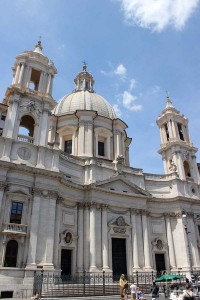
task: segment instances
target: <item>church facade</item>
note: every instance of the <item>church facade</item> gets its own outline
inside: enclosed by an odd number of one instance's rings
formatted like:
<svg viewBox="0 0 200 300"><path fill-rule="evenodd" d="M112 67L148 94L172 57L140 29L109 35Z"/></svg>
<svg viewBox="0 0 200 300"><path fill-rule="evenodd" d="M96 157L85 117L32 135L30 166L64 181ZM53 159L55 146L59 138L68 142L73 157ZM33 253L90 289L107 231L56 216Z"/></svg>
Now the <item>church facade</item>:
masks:
<svg viewBox="0 0 200 300"><path fill-rule="evenodd" d="M74 80L75 90L57 102L52 98L52 83L57 71L52 61L42 54L42 43L38 42L33 51L26 51L16 57L13 69L13 81L6 91L5 97L0 105L0 291L9 290L16 290L33 285L33 271L42 270L46 273L63 274L80 274L84 271L99 273L104 271L116 275L123 273L130 275L136 272L149 272L153 271L182 272L200 271L200 207L199 172L195 154L197 150L189 139L188 120L174 107L168 96L166 100L166 106L157 120L161 138L160 154L164 164L164 175L146 174L141 169L131 167L129 161L129 148L131 141L126 132L127 125L117 117L111 105L102 97L93 91L94 81L85 64Z"/></svg>

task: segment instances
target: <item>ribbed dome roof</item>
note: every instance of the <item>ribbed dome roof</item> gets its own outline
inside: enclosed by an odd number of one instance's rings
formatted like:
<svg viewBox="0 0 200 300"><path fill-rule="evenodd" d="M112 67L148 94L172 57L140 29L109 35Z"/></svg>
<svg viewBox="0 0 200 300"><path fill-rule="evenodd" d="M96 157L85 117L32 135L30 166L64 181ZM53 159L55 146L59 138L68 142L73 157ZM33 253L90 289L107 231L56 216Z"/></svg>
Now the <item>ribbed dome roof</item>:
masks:
<svg viewBox="0 0 200 300"><path fill-rule="evenodd" d="M71 114L79 110L89 110L96 111L100 115L112 119L116 119L116 115L112 106L102 97L94 92L93 88L94 80L91 74L87 72L87 67L85 62L83 66L83 71L78 74L74 80L76 86L74 92L65 96L60 100L55 108L54 107L53 113L56 115L60 115Z"/></svg>
<svg viewBox="0 0 200 300"><path fill-rule="evenodd" d="M97 111L98 114L105 117L112 119L116 119L116 116L113 107L101 96L93 92L90 92L86 90L81 90L83 91L76 91L70 94L63 97L58 103L53 112L56 115L62 115L74 113L77 110L90 110Z"/></svg>

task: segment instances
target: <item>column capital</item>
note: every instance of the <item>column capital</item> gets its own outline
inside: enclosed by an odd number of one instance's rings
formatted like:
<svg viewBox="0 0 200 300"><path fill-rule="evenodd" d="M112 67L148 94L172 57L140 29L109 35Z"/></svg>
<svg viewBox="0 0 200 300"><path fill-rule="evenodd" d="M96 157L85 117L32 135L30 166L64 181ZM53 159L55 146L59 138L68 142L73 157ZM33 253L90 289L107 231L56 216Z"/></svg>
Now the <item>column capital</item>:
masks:
<svg viewBox="0 0 200 300"><path fill-rule="evenodd" d="M103 209L104 211L108 209L109 206L106 204L101 204L102 211Z"/></svg>

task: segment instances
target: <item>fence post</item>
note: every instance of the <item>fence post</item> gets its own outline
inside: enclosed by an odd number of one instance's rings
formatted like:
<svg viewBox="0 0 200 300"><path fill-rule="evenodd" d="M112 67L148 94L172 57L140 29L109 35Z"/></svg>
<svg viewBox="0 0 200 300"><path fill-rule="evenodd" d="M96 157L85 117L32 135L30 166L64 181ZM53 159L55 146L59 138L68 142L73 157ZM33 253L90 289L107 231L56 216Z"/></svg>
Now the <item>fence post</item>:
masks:
<svg viewBox="0 0 200 300"><path fill-rule="evenodd" d="M40 298L42 293L43 281L44 271L42 268L41 273L41 277L40 290L38 291L40 296Z"/></svg>
<svg viewBox="0 0 200 300"><path fill-rule="evenodd" d="M86 280L85 276L86 278L85 269L83 272L83 294L85 297L85 278Z"/></svg>
<svg viewBox="0 0 200 300"><path fill-rule="evenodd" d="M138 276L138 271L136 271L136 277L137 287L138 285L139 280L137 279L139 279Z"/></svg>
<svg viewBox="0 0 200 300"><path fill-rule="evenodd" d="M34 271L34 275L33 288L33 295L37 294L36 293L37 288L37 284L36 271Z"/></svg>
<svg viewBox="0 0 200 300"><path fill-rule="evenodd" d="M105 271L103 271L103 295L105 295Z"/></svg>

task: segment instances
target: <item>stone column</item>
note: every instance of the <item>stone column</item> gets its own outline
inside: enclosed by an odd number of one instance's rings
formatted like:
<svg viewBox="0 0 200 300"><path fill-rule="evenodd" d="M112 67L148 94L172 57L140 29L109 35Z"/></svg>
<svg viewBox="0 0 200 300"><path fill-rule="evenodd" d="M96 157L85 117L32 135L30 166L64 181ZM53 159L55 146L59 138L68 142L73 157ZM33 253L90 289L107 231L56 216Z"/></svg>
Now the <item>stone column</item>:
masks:
<svg viewBox="0 0 200 300"><path fill-rule="evenodd" d="M1 256L0 267L4 266L5 255L6 249L6 234L5 236L4 234L2 243Z"/></svg>
<svg viewBox="0 0 200 300"><path fill-rule="evenodd" d="M96 271L97 267L96 266L96 232L95 224L96 214L96 203L91 203L90 210L90 270L91 272Z"/></svg>
<svg viewBox="0 0 200 300"><path fill-rule="evenodd" d="M196 159L196 155L191 155L191 168L192 176L194 180L194 182L198 184L200 182L200 178L198 169Z"/></svg>
<svg viewBox="0 0 200 300"><path fill-rule="evenodd" d="M48 75L47 86L46 93L49 94L50 94L51 86L52 75L50 74Z"/></svg>
<svg viewBox="0 0 200 300"><path fill-rule="evenodd" d="M139 261L138 244L137 227L136 216L135 212L136 213L134 209L132 209L131 212L131 217L132 233L132 253L133 267L133 271L136 271L134 270L139 269Z"/></svg>
<svg viewBox="0 0 200 300"><path fill-rule="evenodd" d="M107 223L107 205L102 205L102 245L103 263L103 270L105 270L105 271L109 269L108 254L108 237L107 230L108 232Z"/></svg>
<svg viewBox="0 0 200 300"><path fill-rule="evenodd" d="M7 185L7 183L3 181L0 181L0 211L1 212L2 212L3 214L2 207L3 209L3 198L5 189ZM0 224L0 231L1 233L1 228L2 220L3 218L1 217ZM1 213L0 212L0 214L0 217L1 215Z"/></svg>
<svg viewBox="0 0 200 300"><path fill-rule="evenodd" d="M85 271L89 271L90 259L90 209L89 203L85 203L84 208L85 206L84 215L84 250L84 267Z"/></svg>
<svg viewBox="0 0 200 300"><path fill-rule="evenodd" d="M167 238L168 243L169 255L170 266L172 269L176 269L176 263L175 256L174 243L172 233L170 217L171 216L165 215L166 224Z"/></svg>
<svg viewBox="0 0 200 300"><path fill-rule="evenodd" d="M26 81L26 87L29 88L30 79L31 79L32 68L29 66L28 66L26 79L25 83Z"/></svg>
<svg viewBox="0 0 200 300"><path fill-rule="evenodd" d="M44 108L43 110L42 117L42 123L41 128L40 139L39 144L43 146L47 146L48 139L49 125L49 110L48 108Z"/></svg>
<svg viewBox="0 0 200 300"><path fill-rule="evenodd" d="M181 155L182 155L181 151L176 151L175 154L176 154L177 162L177 167L179 176L181 180L185 180L186 179L185 172L183 164L183 160Z"/></svg>
<svg viewBox="0 0 200 300"><path fill-rule="evenodd" d="M93 126L92 121L88 121L87 124L87 133L86 148L86 152L88 157L92 157L93 155L93 143L92 145L93 141Z"/></svg>
<svg viewBox="0 0 200 300"><path fill-rule="evenodd" d="M18 83L21 84L22 84L23 78L24 73L25 63L22 63L20 70L19 79Z"/></svg>
<svg viewBox="0 0 200 300"><path fill-rule="evenodd" d="M39 92L43 92L43 82L44 76L44 72L41 72L39 84L38 90Z"/></svg>
<svg viewBox="0 0 200 300"><path fill-rule="evenodd" d="M36 259L37 243L37 239L39 224L40 206L41 197L40 194L40 190L36 189L35 188L34 193L32 208L31 222L30 229L30 235L29 248L27 262L26 268L33 267L37 266L36 265Z"/></svg>
<svg viewBox="0 0 200 300"><path fill-rule="evenodd" d="M14 82L12 83L17 84L18 82L18 81L20 70L20 64L18 64L17 67L14 79Z"/></svg>
<svg viewBox="0 0 200 300"><path fill-rule="evenodd" d="M165 142L163 136L163 131L161 127L159 129L160 133L161 143L162 144Z"/></svg>
<svg viewBox="0 0 200 300"><path fill-rule="evenodd" d="M54 252L53 261L55 268L56 269L60 269L59 258L59 247L60 231L60 227L61 211L60 204L62 200L62 198L58 196L56 208L55 225L54 243Z"/></svg>
<svg viewBox="0 0 200 300"><path fill-rule="evenodd" d="M147 218L147 213L148 212L144 211L142 213L142 227L143 231L144 247L144 268L147 269L151 269L151 256L150 258L151 253L150 249L149 234L148 230L149 228Z"/></svg>
<svg viewBox="0 0 200 300"><path fill-rule="evenodd" d="M38 153L37 162L36 168L39 168L44 169L45 167L45 150L47 150L43 147L39 147L38 149Z"/></svg>
<svg viewBox="0 0 200 300"><path fill-rule="evenodd" d="M96 131L95 136L95 141L96 148L95 151L96 149L95 154L96 158L98 155L98 134Z"/></svg>
<svg viewBox="0 0 200 300"><path fill-rule="evenodd" d="M50 269L54 268L53 261L53 257L54 239L55 221L56 205L57 193L52 191L49 191L48 194L49 199L45 200L48 201L48 227L46 239L46 252L45 259L44 268L49 269L50 267Z"/></svg>
<svg viewBox="0 0 200 300"><path fill-rule="evenodd" d="M163 143L165 143L167 142L167 136L165 126L162 126L161 129L162 135L163 139L162 137Z"/></svg>
<svg viewBox="0 0 200 300"><path fill-rule="evenodd" d="M111 159L110 151L111 149L111 145L110 141L111 137L109 137L111 136L107 137L107 158L110 159Z"/></svg>
<svg viewBox="0 0 200 300"><path fill-rule="evenodd" d="M84 231L83 214L83 206L80 202L78 205L78 239L77 256L77 271L79 272L83 272L83 253L84 243L83 237Z"/></svg>
<svg viewBox="0 0 200 300"><path fill-rule="evenodd" d="M3 132L3 136L9 138L13 138L14 131L16 124L17 118L18 106L20 101L20 97L19 95L10 96L13 97L9 99L10 105L8 108L7 114L6 118Z"/></svg>
<svg viewBox="0 0 200 300"><path fill-rule="evenodd" d="M85 122L81 120L79 123L79 127L78 142L78 152L80 153L78 153L80 156L85 154L85 150L84 152L85 148Z"/></svg>
<svg viewBox="0 0 200 300"><path fill-rule="evenodd" d="M171 124L172 126L173 139L176 139L177 135L176 134L176 129L174 121L172 120Z"/></svg>

